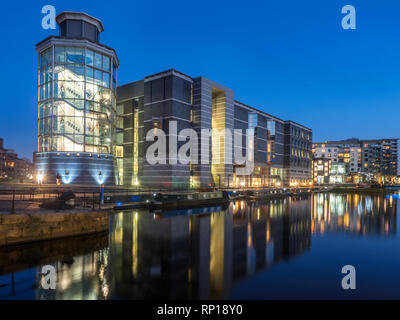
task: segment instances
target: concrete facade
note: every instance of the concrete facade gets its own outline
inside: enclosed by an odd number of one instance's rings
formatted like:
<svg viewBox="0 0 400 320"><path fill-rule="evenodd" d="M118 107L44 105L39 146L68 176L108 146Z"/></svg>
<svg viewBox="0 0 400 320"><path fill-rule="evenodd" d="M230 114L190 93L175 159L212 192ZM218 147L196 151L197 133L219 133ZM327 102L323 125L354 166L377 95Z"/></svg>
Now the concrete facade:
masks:
<svg viewBox="0 0 400 320"><path fill-rule="evenodd" d="M310 179L312 175L312 130L292 121L285 121L285 143L284 156L285 178L285 185L296 186L306 184L311 182Z"/></svg>
<svg viewBox="0 0 400 320"><path fill-rule="evenodd" d="M304 126L291 121L285 121L260 110L249 106L235 100L234 91L204 77L191 77L175 70L171 69L119 87L117 91L117 118L119 116L116 141L121 152L117 160L121 185L168 188L239 187L282 186L291 184L306 185L312 182L311 167L311 152L312 130ZM254 154L254 170L252 174L240 175L238 170L241 166L232 161L234 152L233 134L235 129L241 129L243 133L241 148L244 157L250 146L247 145L246 130L254 129L254 139L251 143ZM183 139L175 143L177 133L185 129L193 129L197 134L198 155L197 162L184 164L170 157L170 151L176 151L188 141ZM146 141L146 134L156 128L162 129L166 136L166 163L150 164L146 158L146 152L155 141ZM209 142L202 138L202 130L218 129L222 133L218 144L213 136ZM176 132L171 130L171 121L176 122ZM221 163L213 163L213 157L217 157ZM228 130L233 136L229 136L222 130ZM209 151L205 159L203 151Z"/></svg>

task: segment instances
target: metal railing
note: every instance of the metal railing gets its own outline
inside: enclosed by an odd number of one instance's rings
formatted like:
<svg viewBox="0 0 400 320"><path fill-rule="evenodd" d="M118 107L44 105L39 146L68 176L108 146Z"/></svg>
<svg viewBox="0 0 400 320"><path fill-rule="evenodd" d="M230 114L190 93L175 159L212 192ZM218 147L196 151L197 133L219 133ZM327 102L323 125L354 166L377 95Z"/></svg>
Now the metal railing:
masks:
<svg viewBox="0 0 400 320"><path fill-rule="evenodd" d="M12 188L12 185L8 186L4 185L0 187L0 212L5 212L14 213L17 211L35 210L40 210L39 204L44 202L58 199L62 192L70 191L74 193L75 197L73 201L75 207L90 208L94 209L102 207L100 196L100 187L78 186L68 186L64 185L60 186L49 185L25 186L18 186L18 188ZM107 187L104 192L104 203L109 204L121 201L130 201L118 199L130 199L135 196L150 196L154 193L172 194L181 193L190 193L207 190L203 189L148 189L134 188L125 189L118 187ZM264 191L289 190L295 188L270 188L272 187L236 188L231 187L218 189L209 187L207 191L216 190L221 190L231 191L236 190L241 192L246 190L251 191ZM304 187L299 189L317 189ZM137 200L131 200L132 202Z"/></svg>

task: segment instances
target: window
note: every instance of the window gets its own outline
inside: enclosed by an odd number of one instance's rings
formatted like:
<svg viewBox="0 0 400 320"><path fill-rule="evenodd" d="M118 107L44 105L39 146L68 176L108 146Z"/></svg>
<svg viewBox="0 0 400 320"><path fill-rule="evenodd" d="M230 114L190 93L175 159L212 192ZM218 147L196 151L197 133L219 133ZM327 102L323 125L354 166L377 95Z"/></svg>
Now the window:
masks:
<svg viewBox="0 0 400 320"><path fill-rule="evenodd" d="M102 55L96 52L95 51L94 58L94 67L100 69L102 68Z"/></svg>
<svg viewBox="0 0 400 320"><path fill-rule="evenodd" d="M56 47L55 50L55 63L65 63L65 47Z"/></svg>
<svg viewBox="0 0 400 320"><path fill-rule="evenodd" d="M255 129L257 127L258 119L258 115L256 114L249 114L248 117L248 129Z"/></svg>
<svg viewBox="0 0 400 320"><path fill-rule="evenodd" d="M116 146L116 157L121 158L123 158L123 146Z"/></svg>
<svg viewBox="0 0 400 320"><path fill-rule="evenodd" d="M94 52L90 50L86 50L86 64L90 66L94 66Z"/></svg>
<svg viewBox="0 0 400 320"><path fill-rule="evenodd" d="M267 127L269 134L271 137L275 136L276 132L276 124L274 120L267 120Z"/></svg>
<svg viewBox="0 0 400 320"><path fill-rule="evenodd" d="M106 56L104 56L102 57L103 61L102 63L103 67L103 71L104 70L108 72L110 71L110 58Z"/></svg>

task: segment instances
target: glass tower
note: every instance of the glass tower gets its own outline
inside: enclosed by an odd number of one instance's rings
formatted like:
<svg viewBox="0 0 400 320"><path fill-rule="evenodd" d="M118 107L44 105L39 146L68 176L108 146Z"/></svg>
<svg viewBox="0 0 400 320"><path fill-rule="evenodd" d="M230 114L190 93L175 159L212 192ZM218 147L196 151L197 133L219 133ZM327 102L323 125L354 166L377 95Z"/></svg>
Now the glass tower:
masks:
<svg viewBox="0 0 400 320"><path fill-rule="evenodd" d="M52 36L39 43L37 49L39 56L38 79L38 152L36 156L36 168L38 177L42 178L49 183L55 183L57 179L66 184L72 183L87 184L115 184L113 136L115 129L114 121L116 110L116 72L118 65L118 60L114 50L99 43L99 34L104 30L101 21L84 13L64 12L57 16L57 22L60 28L60 37Z"/></svg>

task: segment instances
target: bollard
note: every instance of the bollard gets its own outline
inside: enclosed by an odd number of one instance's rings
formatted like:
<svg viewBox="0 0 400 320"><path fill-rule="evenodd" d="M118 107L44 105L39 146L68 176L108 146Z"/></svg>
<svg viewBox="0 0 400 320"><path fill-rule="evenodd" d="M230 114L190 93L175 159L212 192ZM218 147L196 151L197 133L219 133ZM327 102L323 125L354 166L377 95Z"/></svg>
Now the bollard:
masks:
<svg viewBox="0 0 400 320"><path fill-rule="evenodd" d="M104 204L104 186L102 183L100 186L99 204L99 209L101 209L101 205Z"/></svg>

